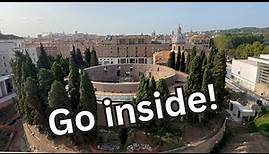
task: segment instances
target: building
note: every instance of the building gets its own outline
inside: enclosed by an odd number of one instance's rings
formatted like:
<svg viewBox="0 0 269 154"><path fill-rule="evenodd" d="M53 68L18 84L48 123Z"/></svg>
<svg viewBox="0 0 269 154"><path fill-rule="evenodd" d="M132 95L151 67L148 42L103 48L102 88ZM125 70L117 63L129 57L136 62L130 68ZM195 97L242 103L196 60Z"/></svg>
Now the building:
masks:
<svg viewBox="0 0 269 154"><path fill-rule="evenodd" d="M104 98L110 98L112 102L112 106L120 104L129 103L133 102L133 101L136 96L137 91L139 84L139 78L142 73L149 78L153 77L157 81L161 79L165 80L169 88L170 92L173 92L175 87L179 86L183 86L187 75L178 72L171 68L164 66L149 64L112 64L110 65L100 65L87 68L85 70L90 76L95 91L97 106L98 125L102 126L106 126L105 124L105 120L104 107L102 102ZM127 122L128 117L125 114L124 118ZM111 112L115 112L114 110ZM112 114L115 115L115 113Z"/></svg>
<svg viewBox="0 0 269 154"><path fill-rule="evenodd" d="M231 64L227 63L227 78L231 78L230 79L246 89L254 92L262 98L260 99L264 99L264 102L269 102L269 54L262 54L258 57L248 57L248 59L242 60L237 60L233 59Z"/></svg>
<svg viewBox="0 0 269 154"><path fill-rule="evenodd" d="M10 61L14 56L14 52L17 51L21 51L21 50L23 39L15 39L13 40L0 40L0 72L0 76L2 75L6 75L11 73L11 70Z"/></svg>
<svg viewBox="0 0 269 154"><path fill-rule="evenodd" d="M182 27L178 26L176 35L172 38L172 52L173 50L176 54L180 48L181 52L184 52L182 51L189 53L193 47L197 47L195 48L199 51L209 51L211 42L211 39L209 35L202 33L195 33L191 32L185 33L185 35L181 33L181 28Z"/></svg>
<svg viewBox="0 0 269 154"><path fill-rule="evenodd" d="M229 110L228 108L227 111L230 115L231 117L234 121L239 121L246 122L251 120L255 118L260 110L257 106L255 109L254 105L249 106L245 105L243 105L237 101L234 101L230 100L229 106Z"/></svg>
<svg viewBox="0 0 269 154"><path fill-rule="evenodd" d="M194 46L199 50L208 51L210 47L211 41L211 40L210 36L209 36L205 34L201 33L202 34L197 34L190 36L187 40L187 44L191 44L189 46L193 47Z"/></svg>
<svg viewBox="0 0 269 154"><path fill-rule="evenodd" d="M1 76L0 79L0 99L4 97L14 93L13 87L12 80L10 75L4 75L6 76Z"/></svg>
<svg viewBox="0 0 269 154"><path fill-rule="evenodd" d="M164 65L166 65L168 61L169 57L171 51L169 50L163 50L165 51L155 52L153 55L153 64Z"/></svg>
<svg viewBox="0 0 269 154"><path fill-rule="evenodd" d="M96 43L96 46L94 46L98 59L100 65L113 64L129 64L135 63L148 64L152 64L152 57L154 52L157 52L165 49L169 50L171 49L170 44L159 43L155 43L151 41L151 36L147 35L119 35L117 36L108 36L104 39Z"/></svg>
<svg viewBox="0 0 269 154"><path fill-rule="evenodd" d="M249 90L254 91L258 80L258 68L257 63L258 62L247 59L245 60L232 60L231 69L227 70L227 72L231 72L231 79L239 84Z"/></svg>

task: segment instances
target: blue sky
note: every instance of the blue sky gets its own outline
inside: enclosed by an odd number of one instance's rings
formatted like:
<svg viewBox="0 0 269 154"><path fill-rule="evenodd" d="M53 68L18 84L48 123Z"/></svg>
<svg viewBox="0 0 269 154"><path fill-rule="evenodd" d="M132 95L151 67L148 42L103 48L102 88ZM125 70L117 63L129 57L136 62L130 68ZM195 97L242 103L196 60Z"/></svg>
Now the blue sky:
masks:
<svg viewBox="0 0 269 154"><path fill-rule="evenodd" d="M269 26L269 3L263 2L253 3L204 3L157 3L119 3L69 3L28 3L0 3L0 30L4 33L13 33L22 36L35 36L39 33L52 32L59 32L74 33L74 31L98 34L141 34L139 33L150 34L155 30L158 33L171 33L172 30L175 30L178 24L182 25L183 32L192 30L195 31L217 29L223 29L248 26L265 27Z"/></svg>

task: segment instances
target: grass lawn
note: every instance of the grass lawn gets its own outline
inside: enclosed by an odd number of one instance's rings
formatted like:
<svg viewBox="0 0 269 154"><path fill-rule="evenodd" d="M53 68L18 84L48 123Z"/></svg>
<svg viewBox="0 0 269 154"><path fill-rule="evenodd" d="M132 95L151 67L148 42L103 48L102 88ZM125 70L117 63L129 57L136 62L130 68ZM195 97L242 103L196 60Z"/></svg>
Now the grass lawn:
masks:
<svg viewBox="0 0 269 154"><path fill-rule="evenodd" d="M256 119L255 122L256 127L261 131L265 131L265 132L269 133L269 113L267 113L262 116Z"/></svg>

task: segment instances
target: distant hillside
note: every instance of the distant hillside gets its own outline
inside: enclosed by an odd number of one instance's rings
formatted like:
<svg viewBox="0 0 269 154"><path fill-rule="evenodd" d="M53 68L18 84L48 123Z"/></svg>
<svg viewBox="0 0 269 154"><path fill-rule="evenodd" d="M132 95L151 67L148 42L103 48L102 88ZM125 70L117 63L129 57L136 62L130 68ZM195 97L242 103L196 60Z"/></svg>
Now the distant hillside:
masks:
<svg viewBox="0 0 269 154"><path fill-rule="evenodd" d="M254 27L243 27L241 28L237 28L227 29L221 30L217 30L205 31L208 33L269 33L269 27L260 28Z"/></svg>
<svg viewBox="0 0 269 154"><path fill-rule="evenodd" d="M1 34L0 32L0 40L4 40L15 39L22 39L24 38L11 34Z"/></svg>
<svg viewBox="0 0 269 154"><path fill-rule="evenodd" d="M241 28L236 28L232 29L222 30L219 32L230 33L269 33L269 27L262 28L252 27L245 27Z"/></svg>

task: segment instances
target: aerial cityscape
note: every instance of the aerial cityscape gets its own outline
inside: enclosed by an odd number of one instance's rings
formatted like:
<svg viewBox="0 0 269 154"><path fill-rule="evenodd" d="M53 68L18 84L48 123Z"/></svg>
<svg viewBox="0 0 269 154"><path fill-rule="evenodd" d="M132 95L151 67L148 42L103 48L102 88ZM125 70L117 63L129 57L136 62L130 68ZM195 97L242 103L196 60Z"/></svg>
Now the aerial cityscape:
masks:
<svg viewBox="0 0 269 154"><path fill-rule="evenodd" d="M174 152L223 153L227 152L262 153L269 153L269 16L268 3L125 3L54 3L0 3L0 152L129 152ZM203 95L207 106L202 113L195 112L187 104L183 107L187 114L182 114L182 104L180 100L188 102L192 94L199 92ZM54 127L58 133L52 130L51 115L56 109L66 109L67 112L54 117ZM149 103L144 113L140 112L144 105L138 105L142 102ZM89 111L88 117L80 115L81 111ZM211 91L210 85L214 86L214 100ZM143 121L139 117L151 117L150 119ZM202 108L203 104L196 104L195 108ZM182 88L182 100L179 92L178 87ZM90 131L82 131L87 125ZM97 124L93 125L91 120Z"/></svg>

